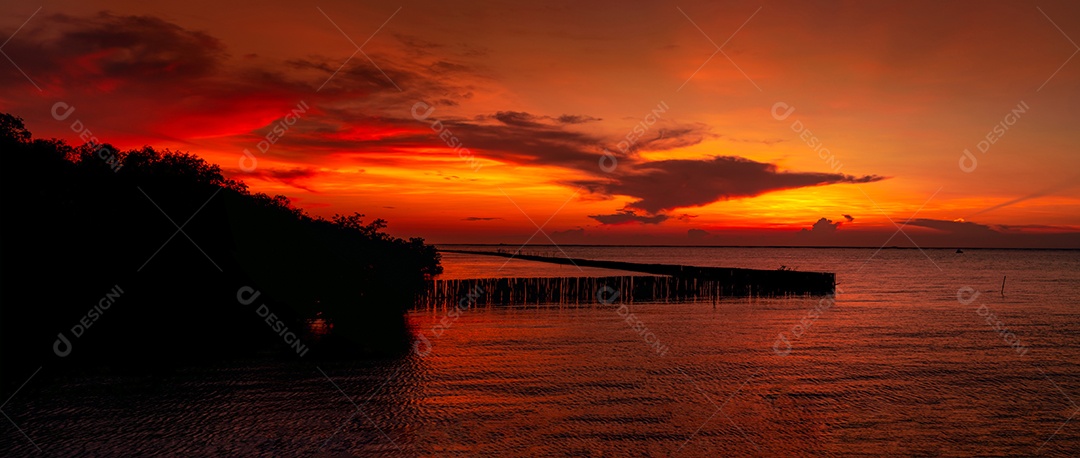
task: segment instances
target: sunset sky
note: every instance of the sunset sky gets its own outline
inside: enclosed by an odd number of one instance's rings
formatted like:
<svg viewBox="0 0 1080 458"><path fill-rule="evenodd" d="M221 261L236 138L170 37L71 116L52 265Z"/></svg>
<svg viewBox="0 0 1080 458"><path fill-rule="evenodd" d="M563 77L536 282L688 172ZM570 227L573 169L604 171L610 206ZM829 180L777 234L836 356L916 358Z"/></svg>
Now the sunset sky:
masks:
<svg viewBox="0 0 1080 458"><path fill-rule="evenodd" d="M288 196L313 215L359 212L388 220L394 236L421 236L434 243L510 243L533 243L783 245L1080 247L1080 45L1080 2L845 2L815 7L802 2L400 2L228 2L196 0L166 4L134 1L7 2L0 16L4 59L0 60L0 110L23 117L34 136L83 143L73 126L123 150L147 145L196 153L257 191ZM75 108L65 119L53 115L58 106Z"/></svg>

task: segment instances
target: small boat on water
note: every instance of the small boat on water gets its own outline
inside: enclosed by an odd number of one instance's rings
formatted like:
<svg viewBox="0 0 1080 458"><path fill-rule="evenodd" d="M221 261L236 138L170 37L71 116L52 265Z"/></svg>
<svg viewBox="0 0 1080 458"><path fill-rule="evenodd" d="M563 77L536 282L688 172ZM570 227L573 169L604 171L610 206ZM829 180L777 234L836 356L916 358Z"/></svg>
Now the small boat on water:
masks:
<svg viewBox="0 0 1080 458"><path fill-rule="evenodd" d="M960 254L964 253L962 249L957 249L955 252L955 253Z"/></svg>

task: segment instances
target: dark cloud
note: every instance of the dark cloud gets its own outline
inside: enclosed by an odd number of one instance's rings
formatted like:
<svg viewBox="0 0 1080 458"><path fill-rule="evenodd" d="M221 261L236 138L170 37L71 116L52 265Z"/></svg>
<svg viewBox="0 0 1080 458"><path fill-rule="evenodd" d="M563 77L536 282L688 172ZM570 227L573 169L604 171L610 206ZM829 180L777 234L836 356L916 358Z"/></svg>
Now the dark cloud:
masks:
<svg viewBox="0 0 1080 458"><path fill-rule="evenodd" d="M102 13L90 20L63 15L54 16L55 22L72 26L61 34L60 38L51 42L58 51L81 56L97 56L96 66L106 77L133 78L179 78L206 75L214 71L227 56L224 45L217 39L201 32L189 31L160 19L148 16L116 16L109 13Z"/></svg>
<svg viewBox="0 0 1080 458"><path fill-rule="evenodd" d="M424 50L431 50L441 48L444 46L443 44L423 39L417 36L403 33L393 33L392 35L407 48L417 50L415 49Z"/></svg>
<svg viewBox="0 0 1080 458"><path fill-rule="evenodd" d="M1080 247L1080 233L1073 227L1031 225L1013 226L998 226L966 221L960 219L953 221L922 218L907 221L902 223L909 227L913 226L931 229L931 231L909 232L918 244L924 247L937 247L960 246L1054 248Z"/></svg>
<svg viewBox="0 0 1080 458"><path fill-rule="evenodd" d="M415 87L421 85L415 84L420 77L414 72L407 71L387 65L377 67L366 62L352 62L344 67L335 59L314 56L304 59L295 59L285 62L290 68L302 71L313 71L313 73L326 75L323 81L318 82L317 87L326 82L324 90L329 89L335 92L353 92L376 89L397 91L397 87Z"/></svg>
<svg viewBox="0 0 1080 458"><path fill-rule="evenodd" d="M441 115L440 109L435 109L423 120L401 117L375 116L355 110L321 108L326 113L318 119L305 119L305 124L281 140L277 146L303 150L308 153L363 155L374 152L378 161L398 161L386 155L387 151L409 149L414 154L446 155L446 142L438 136L445 131L460 141L461 147L479 157L513 165L552 166L571 169L598 177L609 176L599 166L605 151L602 145L615 143L607 136L574 129L581 124L562 122L572 118L579 121L598 119L583 115L564 115L557 117L514 111L505 111L465 118ZM650 143L654 149L694 144L702 139L695 129L678 129L676 139L666 142ZM640 160L635 154L621 154L616 151L619 171L639 166ZM413 104L409 104L402 112L408 115ZM580 183L562 183L577 187Z"/></svg>
<svg viewBox="0 0 1080 458"><path fill-rule="evenodd" d="M35 76L47 86L61 84L64 75L78 72L80 85L86 85L106 90L119 83L166 82L203 77L214 73L228 56L222 42L206 34L187 30L158 18L147 16L119 16L106 12L94 16L77 18L63 14L55 14L34 22L19 34L18 39L7 43L4 50L27 74ZM5 84L10 79L23 79L19 72L3 72Z"/></svg>
<svg viewBox="0 0 1080 458"><path fill-rule="evenodd" d="M466 65L441 60L427 66L428 71L437 75L444 75L454 73L467 73L472 71L472 68Z"/></svg>
<svg viewBox="0 0 1080 458"><path fill-rule="evenodd" d="M259 168L250 172L235 172L235 176L240 179L249 178L253 178L283 183L293 187L311 192L318 192L300 182L313 178L322 174L317 169L309 168L275 169Z"/></svg>
<svg viewBox="0 0 1080 458"><path fill-rule="evenodd" d="M855 218L848 214L843 214L842 216L844 217L847 222L852 222L856 219Z"/></svg>
<svg viewBox="0 0 1080 458"><path fill-rule="evenodd" d="M562 125L535 121L544 118L521 112L504 112L467 119L441 115L437 108L424 121L402 117L373 116L356 111L329 107L319 107L320 112L305 119L274 145L276 149L302 150L309 158L321 155L354 156L375 163L390 165L408 165L418 154L441 158L459 153L449 151L441 133L447 132L459 141L462 148L478 157L514 165L547 166L569 168L592 174L601 173L598 162L603 152L600 146L604 141L601 136L570 130ZM387 155L388 151L407 151L409 155ZM403 115L410 115L411 103L401 109ZM252 134L248 140L252 145L259 141L258 135Z"/></svg>
<svg viewBox="0 0 1080 458"><path fill-rule="evenodd" d="M479 217L472 216L461 219L464 221L487 221L500 220L504 218L496 217Z"/></svg>
<svg viewBox="0 0 1080 458"><path fill-rule="evenodd" d="M590 116L582 115L563 115L554 119L558 122L564 124L580 124L589 122L593 122L602 120L603 119Z"/></svg>
<svg viewBox="0 0 1080 458"><path fill-rule="evenodd" d="M831 233L836 232L841 223L837 222L836 223L823 217L820 219L813 225L811 230L815 232Z"/></svg>
<svg viewBox="0 0 1080 458"><path fill-rule="evenodd" d="M706 238L711 234L707 231L700 229L689 229L687 232L687 236L692 240L700 240Z"/></svg>
<svg viewBox="0 0 1080 458"><path fill-rule="evenodd" d="M1002 232L1024 232L1033 233L1037 232L1054 233L1058 233L1075 232L1076 228L1065 226L1041 225L1027 224L1029 225L995 225L994 228Z"/></svg>
<svg viewBox="0 0 1080 458"><path fill-rule="evenodd" d="M483 57L489 55L492 51L488 48L479 46L475 46L466 44L459 44L459 52L462 56L467 57Z"/></svg>
<svg viewBox="0 0 1080 458"><path fill-rule="evenodd" d="M399 33L392 34L397 41L403 45L403 49L413 55L422 56L430 56L434 51L439 50L441 54L455 54L461 57L468 57L470 58L481 57L489 53L488 49L463 43L449 44L440 43L427 40L414 35Z"/></svg>
<svg viewBox="0 0 1080 458"><path fill-rule="evenodd" d="M599 173L598 161L603 153L599 145L603 143L602 136L569 130L561 125L547 123L551 118L520 112L499 112L489 118L497 120L497 124L448 118L438 119L443 127L461 140L462 146L479 156L517 165L549 165L575 169L589 173ZM418 132L414 135L384 139L387 145L401 146L415 142L417 146L439 145L440 140L435 132L429 128L429 124L411 120L405 125L417 127ZM376 142L361 146L378 146Z"/></svg>
<svg viewBox="0 0 1080 458"><path fill-rule="evenodd" d="M288 67L258 56L241 56L230 66L230 56L222 42L204 33L186 29L156 17L101 14L76 17L58 14L32 21L4 49L44 91L63 95L63 101L78 110L75 116L93 122L95 133L101 135L120 133L128 136L183 141L193 138L219 137L236 134L238 128L259 128L259 122L269 119L268 113L281 114L304 97L313 103L316 99L311 83L283 74ZM11 104L10 110L28 109L41 102L26 97L24 92L5 92L1 95ZM17 72L0 72L0 84L21 89L30 84Z"/></svg>
<svg viewBox="0 0 1080 458"><path fill-rule="evenodd" d="M632 211L621 211L617 213L606 215L589 215L589 217L596 220L602 224L607 225L616 225L633 223L652 224L658 224L668 219L668 215L655 215L651 216L645 215L638 215Z"/></svg>
<svg viewBox="0 0 1080 458"><path fill-rule="evenodd" d="M631 147L629 151L659 151L670 150L692 146L702 142L706 138L710 135L708 126L704 124L698 123L678 124L669 122L672 127L661 128L655 135L650 138L640 140Z"/></svg>
<svg viewBox="0 0 1080 458"><path fill-rule="evenodd" d="M602 120L600 118L584 115L568 115L566 114L556 117L541 115L536 115L525 112L509 111L499 111L492 115L479 117L479 120L488 119L494 119L508 126L527 127L533 128L547 126L552 126L558 124L580 124Z"/></svg>
<svg viewBox="0 0 1080 458"><path fill-rule="evenodd" d="M353 156L366 162L410 167L417 156L453 154L440 134L448 131L475 156L517 166L547 166L568 169L593 177L566 185L583 186L599 197L626 196L636 198L627 208L612 214L591 216L603 224L642 223L655 225L668 219L667 211L798 187L878 181L881 177L776 170L777 166L736 157L645 162L635 152L670 150L695 145L712 136L707 125L662 120L618 153L618 168L609 175L598 166L606 145L617 145L625 139L581 129L601 119L583 114L544 115L510 110L466 118L440 109L470 98L485 80L459 53L440 57L371 54L378 68L367 59L354 59L342 68L343 56L310 56L281 63L257 55L230 64L228 51L218 39L153 17L101 14L89 17L55 15L32 24L4 49L32 75L40 75L46 85L87 92L84 100L71 93L71 104L80 106L78 116L97 120L100 131L130 129L155 138L209 138L226 136L245 147L256 145L265 131L301 100L312 109L274 145L274 153L317 164L326 156ZM299 186L315 169L257 171L258 177ZM415 120L411 109L417 100L427 100L437 107L426 121ZM424 52L442 46L409 36L397 36L400 43ZM3 82L25 87L18 72L6 72ZM157 97L168 92L177 102L162 105ZM139 119L115 111L112 106L125 106L125 113L138 113ZM443 51L459 47L449 43Z"/></svg>
<svg viewBox="0 0 1080 458"><path fill-rule="evenodd" d="M491 116L491 117L509 126L524 127L538 127L542 125L540 121L544 118L524 112L508 111L500 111Z"/></svg>
<svg viewBox="0 0 1080 458"><path fill-rule="evenodd" d="M266 119L268 113L283 112L303 99L314 107L342 106L342 101L350 101L348 109L374 117L392 112L409 122L408 107L417 100L431 100L442 106L451 106L472 95L471 84L481 79L468 64L448 57L403 58L400 53L371 54L372 61L355 57L342 66L348 56L308 56L286 60L246 53L233 59L218 38L182 27L157 17L121 15L106 12L80 17L57 14L32 21L3 50L44 89L64 94L65 102L78 107L82 118L97 106L124 106L126 112L137 112L142 117L135 123L105 109L96 110L93 117L100 119L97 130L105 131L106 119L145 129L156 138L166 134L177 138L221 136L232 127ZM0 83L23 86L28 83L19 72L0 72ZM161 103L160 95L166 93L172 97L171 103Z"/></svg>
<svg viewBox="0 0 1080 458"><path fill-rule="evenodd" d="M587 180L574 183L592 191L608 195L622 195L639 198L627 206L653 214L677 208L703 206L714 202L733 198L750 197L779 190L844 183L868 183L885 179L878 175L855 176L833 173L807 172L782 172L774 165L737 157L719 156L711 159L699 160L668 160L636 164L629 171L608 180Z"/></svg>
<svg viewBox="0 0 1080 458"><path fill-rule="evenodd" d="M997 234L999 233L987 225L971 222L961 220L957 221L941 220L921 218L906 221L905 225L924 227L942 231L950 234L961 235L976 236Z"/></svg>
<svg viewBox="0 0 1080 458"><path fill-rule="evenodd" d="M773 146L773 145L786 142L787 140L780 138L768 139L746 138L742 138L734 137L726 135L718 135L718 137L721 137L730 142L741 143L748 143L761 144L767 146Z"/></svg>
<svg viewBox="0 0 1080 458"><path fill-rule="evenodd" d="M555 231L550 233L551 238L559 241L563 243L586 243L588 240L585 229L580 227L561 231Z"/></svg>
<svg viewBox="0 0 1080 458"><path fill-rule="evenodd" d="M840 222L835 222L823 217L816 221L810 229L801 229L800 233L805 233L818 235L825 234L832 234L836 233L838 228L841 224Z"/></svg>

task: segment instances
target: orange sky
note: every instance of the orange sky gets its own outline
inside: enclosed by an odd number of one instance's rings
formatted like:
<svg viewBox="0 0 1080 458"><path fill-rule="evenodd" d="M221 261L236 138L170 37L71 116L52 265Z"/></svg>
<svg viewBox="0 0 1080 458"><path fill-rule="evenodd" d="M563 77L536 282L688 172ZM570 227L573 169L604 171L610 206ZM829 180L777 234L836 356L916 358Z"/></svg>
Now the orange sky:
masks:
<svg viewBox="0 0 1080 458"><path fill-rule="evenodd" d="M371 2L325 1L316 6L294 3L188 1L150 5L142 1L54 2L6 7L0 18L8 59L0 60L0 110L22 116L33 134L80 143L74 123L122 149L150 145L194 152L261 192L287 195L314 215L359 212L389 220L391 233L439 242L522 243L541 226L532 243L613 243L797 245L912 245L904 234L887 241L901 223L915 244L930 246L1080 246L1079 60L1080 5L1070 2L853 2L811 7L799 2L694 2L678 3L574 2L533 4L416 2L382 5ZM50 114L58 102L76 109L62 121ZM262 153L257 146L267 134L280 138ZM240 162L247 148L257 161ZM960 161L966 148L976 160Z"/></svg>

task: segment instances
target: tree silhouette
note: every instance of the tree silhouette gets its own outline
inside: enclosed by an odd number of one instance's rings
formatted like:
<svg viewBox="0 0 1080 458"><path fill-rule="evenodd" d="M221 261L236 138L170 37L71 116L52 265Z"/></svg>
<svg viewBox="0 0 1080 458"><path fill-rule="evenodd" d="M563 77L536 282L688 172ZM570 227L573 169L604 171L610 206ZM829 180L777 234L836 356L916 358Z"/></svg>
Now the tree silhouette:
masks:
<svg viewBox="0 0 1080 458"><path fill-rule="evenodd" d="M282 357L298 358L254 311L263 303L295 331L304 332L307 319L319 316L335 321L332 336L315 341L309 334L302 338L316 350L309 357L402 351L409 346L403 313L425 280L441 272L438 250L418 238L404 240L385 233L386 220L365 221L363 214L312 217L283 197L250 192L244 183L225 178L220 168L188 153L146 147L120 152L107 145L71 146L60 140L33 139L20 118L0 113L0 190L4 197L0 247L0 378L14 367L39 365L41 361L60 359L52 350L59 333L68 333L117 284L125 292L74 341L72 354L61 359L63 366L159 367L274 351ZM244 305L237 302L237 291L246 285L261 292L257 304Z"/></svg>

